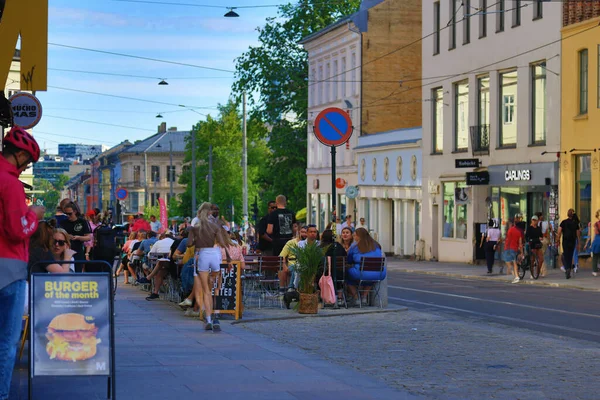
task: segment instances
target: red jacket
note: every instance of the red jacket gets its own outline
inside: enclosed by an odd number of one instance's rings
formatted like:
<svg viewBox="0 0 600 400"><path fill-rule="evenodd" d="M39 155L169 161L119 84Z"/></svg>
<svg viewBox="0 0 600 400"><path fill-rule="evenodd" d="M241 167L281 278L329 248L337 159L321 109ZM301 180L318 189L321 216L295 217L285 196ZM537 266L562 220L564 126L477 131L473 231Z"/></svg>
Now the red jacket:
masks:
<svg viewBox="0 0 600 400"><path fill-rule="evenodd" d="M27 278L27 264L29 256L29 239L38 227L37 215L27 207L23 184L18 180L19 174L17 168L0 155L0 289L15 281Z"/></svg>
<svg viewBox="0 0 600 400"><path fill-rule="evenodd" d="M147 232L151 231L151 227L149 222L142 218L138 218L134 223L131 229L132 232L137 232L141 230Z"/></svg>

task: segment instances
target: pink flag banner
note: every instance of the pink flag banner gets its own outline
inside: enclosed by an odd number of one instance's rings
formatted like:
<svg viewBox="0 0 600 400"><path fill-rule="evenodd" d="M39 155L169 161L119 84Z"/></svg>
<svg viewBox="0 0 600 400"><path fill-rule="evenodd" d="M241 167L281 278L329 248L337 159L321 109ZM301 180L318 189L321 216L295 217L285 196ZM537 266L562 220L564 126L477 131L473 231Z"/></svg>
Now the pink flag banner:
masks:
<svg viewBox="0 0 600 400"><path fill-rule="evenodd" d="M159 197L158 202L159 200L160 214L160 220L161 226L160 233L165 232L168 228L168 220L167 207L165 201L162 197Z"/></svg>

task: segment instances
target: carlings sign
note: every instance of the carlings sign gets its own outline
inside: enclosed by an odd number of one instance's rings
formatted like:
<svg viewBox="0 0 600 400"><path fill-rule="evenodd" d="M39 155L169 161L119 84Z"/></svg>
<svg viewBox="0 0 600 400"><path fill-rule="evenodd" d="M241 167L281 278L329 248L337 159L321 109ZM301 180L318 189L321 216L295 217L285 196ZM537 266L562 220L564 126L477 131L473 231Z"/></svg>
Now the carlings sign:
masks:
<svg viewBox="0 0 600 400"><path fill-rule="evenodd" d="M509 170L505 171L505 180L508 181L527 181L531 180L531 171L529 170Z"/></svg>

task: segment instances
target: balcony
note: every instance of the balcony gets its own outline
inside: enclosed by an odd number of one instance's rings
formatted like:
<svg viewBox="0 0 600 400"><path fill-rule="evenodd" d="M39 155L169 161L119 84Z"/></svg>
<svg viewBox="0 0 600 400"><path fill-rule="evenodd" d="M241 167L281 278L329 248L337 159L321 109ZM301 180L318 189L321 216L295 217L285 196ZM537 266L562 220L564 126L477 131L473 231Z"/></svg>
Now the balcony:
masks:
<svg viewBox="0 0 600 400"><path fill-rule="evenodd" d="M473 156L489 155L490 136L489 129L489 124L484 125L470 126L471 143L472 151Z"/></svg>

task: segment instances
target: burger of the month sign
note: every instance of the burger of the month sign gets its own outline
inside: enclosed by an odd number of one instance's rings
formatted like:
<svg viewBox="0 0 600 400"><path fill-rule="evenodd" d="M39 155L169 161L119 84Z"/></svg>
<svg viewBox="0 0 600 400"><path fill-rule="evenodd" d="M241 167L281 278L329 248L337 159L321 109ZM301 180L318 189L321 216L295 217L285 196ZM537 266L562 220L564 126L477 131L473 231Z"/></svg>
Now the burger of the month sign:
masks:
<svg viewBox="0 0 600 400"><path fill-rule="evenodd" d="M31 312L30 351L30 378L46 376L108 376L114 386L114 337L112 296L110 275L106 274L84 274L33 274L31 278L30 308Z"/></svg>
<svg viewBox="0 0 600 400"><path fill-rule="evenodd" d="M42 107L40 101L32 94L25 92L18 92L9 98L9 99L13 113L13 117L14 125L18 126L24 129L29 129L34 127L40 122L42 115Z"/></svg>

